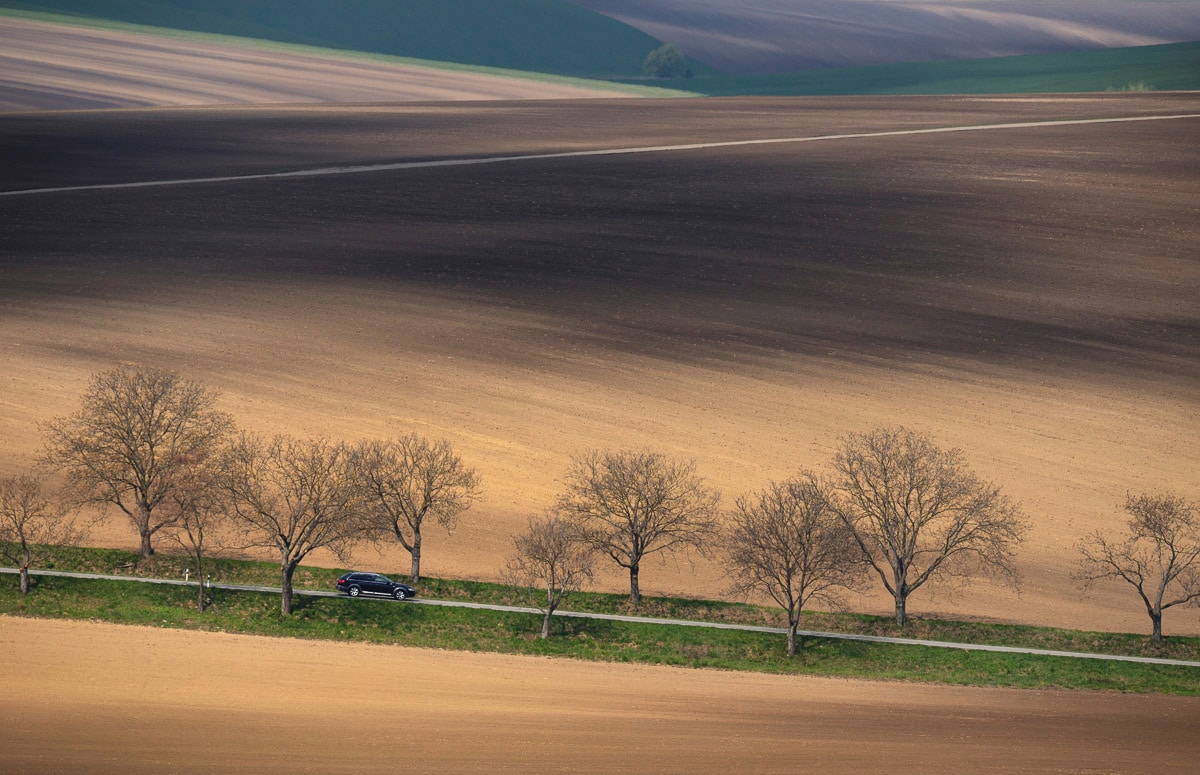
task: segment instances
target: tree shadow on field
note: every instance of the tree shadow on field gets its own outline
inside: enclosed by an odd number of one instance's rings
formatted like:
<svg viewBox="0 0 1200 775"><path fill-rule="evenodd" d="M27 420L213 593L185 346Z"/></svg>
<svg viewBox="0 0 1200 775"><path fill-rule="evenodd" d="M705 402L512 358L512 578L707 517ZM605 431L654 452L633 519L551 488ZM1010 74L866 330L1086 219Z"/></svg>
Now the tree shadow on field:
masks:
<svg viewBox="0 0 1200 775"><path fill-rule="evenodd" d="M567 617L555 615L551 619L550 638L585 640L607 641L612 639L617 629L611 621L578 617Z"/></svg>

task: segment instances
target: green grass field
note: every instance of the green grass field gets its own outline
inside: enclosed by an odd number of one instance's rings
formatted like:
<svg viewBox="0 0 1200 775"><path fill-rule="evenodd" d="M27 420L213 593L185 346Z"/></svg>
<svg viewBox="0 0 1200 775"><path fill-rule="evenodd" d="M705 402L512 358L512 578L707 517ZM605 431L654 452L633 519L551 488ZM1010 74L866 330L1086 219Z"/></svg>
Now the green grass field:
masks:
<svg viewBox="0 0 1200 775"><path fill-rule="evenodd" d="M0 614L106 621L115 623L284 637L364 642L457 650L552 656L599 661L657 664L702 668L1022 688L1059 688L1200 695L1200 670L1186 667L1121 663L1043 656L972 652L936 648L810 639L795 657L788 658L781 635L675 626L576 619L557 620L551 638L539 640L540 618L535 615L341 598L300 598L291 617L280 617L275 595L211 589L211 606L203 615L194 609L194 589L126 582L40 577L30 595L20 596L14 576L0 577Z"/></svg>
<svg viewBox="0 0 1200 775"><path fill-rule="evenodd" d="M661 45L656 39L611 18L559 0L287 0L6 0L0 6L144 25L431 60L591 78L638 78L647 53Z"/></svg>
<svg viewBox="0 0 1200 775"><path fill-rule="evenodd" d="M1200 42L1174 44L947 62L916 63L805 72L781 75L739 78L730 76L698 77L687 83L687 89L712 96L741 95L969 94L1002 93L1056 93L1143 90L1200 90Z"/></svg>

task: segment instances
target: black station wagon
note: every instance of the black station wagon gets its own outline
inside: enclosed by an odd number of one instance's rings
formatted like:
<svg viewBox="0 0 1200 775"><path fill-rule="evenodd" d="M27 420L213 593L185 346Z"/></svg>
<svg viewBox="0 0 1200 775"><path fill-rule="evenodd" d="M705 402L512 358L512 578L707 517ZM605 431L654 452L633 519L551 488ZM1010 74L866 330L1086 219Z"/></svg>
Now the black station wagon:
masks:
<svg viewBox="0 0 1200 775"><path fill-rule="evenodd" d="M338 578L336 582L337 591L352 597L358 597L362 595L378 595L392 597L398 600L402 600L415 596L416 592L414 588L405 584L393 581L383 575L365 572L349 572Z"/></svg>

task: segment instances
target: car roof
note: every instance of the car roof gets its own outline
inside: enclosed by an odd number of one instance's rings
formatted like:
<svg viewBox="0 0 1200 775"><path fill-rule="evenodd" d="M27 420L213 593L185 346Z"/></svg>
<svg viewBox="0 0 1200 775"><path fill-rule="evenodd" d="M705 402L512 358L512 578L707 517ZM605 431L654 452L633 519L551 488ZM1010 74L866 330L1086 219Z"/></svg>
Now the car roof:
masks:
<svg viewBox="0 0 1200 775"><path fill-rule="evenodd" d="M360 580L365 579L379 579L387 581L391 581L390 578L383 574L371 572L357 571L353 571L343 574L342 578L351 578Z"/></svg>

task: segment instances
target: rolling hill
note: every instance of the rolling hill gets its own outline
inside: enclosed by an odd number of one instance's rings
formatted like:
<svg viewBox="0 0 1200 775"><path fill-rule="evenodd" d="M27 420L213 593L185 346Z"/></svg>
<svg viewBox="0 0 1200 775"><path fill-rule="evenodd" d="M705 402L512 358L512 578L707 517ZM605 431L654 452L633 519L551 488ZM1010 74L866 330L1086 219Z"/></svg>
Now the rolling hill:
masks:
<svg viewBox="0 0 1200 775"><path fill-rule="evenodd" d="M955 94L995 94L1173 90L1200 90L1200 42L1181 43L957 61L918 62L771 75L699 77L688 82L687 88L711 96L756 95Z"/></svg>
<svg viewBox="0 0 1200 775"><path fill-rule="evenodd" d="M0 112L189 105L300 103L341 103L511 99L553 99L631 95L672 96L666 89L525 72L349 52L204 33L187 32L120 23L81 22L73 17L35 14L26 19L0 12L0 38L7 42L0 50Z"/></svg>
<svg viewBox="0 0 1200 775"><path fill-rule="evenodd" d="M4 0L2 7L79 16L145 25L391 55L581 77L606 78L639 76L646 55L661 44L654 38L607 16L557 0L320 0L62 0Z"/></svg>
<svg viewBox="0 0 1200 775"><path fill-rule="evenodd" d="M909 29L868 20L821 39L814 50L800 33L815 19L791 1L794 30L781 22L772 34L794 36L771 43L764 6L731 6L711 17L696 12L686 18L694 32L730 24L720 37L723 54L711 60L735 74L698 66L692 79L646 82L640 71L641 59L658 42L599 14L548 0L502 4L502 14L482 15L477 0L454 0L450 4L402 3L373 7L382 0L360 0L348 8L313 0L304 14L289 15L278 0L256 0L245 6L215 3L197 10L185 1L100 3L89 0L0 1L12 6L47 8L90 16L69 16L9 8L0 36L9 41L0 54L0 109L11 110L261 102L339 102L579 97L587 90L624 90L644 96L673 96L656 86L684 87L674 96L1037 93L1200 89L1200 41L1005 56L740 75L736 71L756 68L720 60L742 47L786 53L790 66L814 65L805 55L835 41L847 61L899 58L953 54L928 36L977 37L974 53L1018 48L1069 48L1200 35L1200 2L1163 3L1135 0L1091 4L1067 27L1049 17L1071 3L1036 4L1017 26L1031 34L1018 45L963 16L959 27ZM589 0L598 8L614 13L634 7L664 13L676 7L666 0L621 5ZM1123 21L1135 6L1148 12L1121 35L1095 32ZM567 72L587 71L614 84L554 81ZM890 2L887 11L913 12L913 3ZM677 24L665 36L692 46ZM372 8L383 23L363 24L364 14ZM837 7L863 8L875 0L853 0ZM475 24L455 26L456 14L479 20ZM538 86L513 82L513 76L543 80ZM1086 41L1076 33L1086 27L1094 32ZM34 23L64 22L54 30ZM1017 0L985 0L1020 7ZM484 62L518 69L486 69ZM400 59L380 51L406 52ZM1164 20L1179 23L1166 31ZM736 25L727 14L741 14Z"/></svg>
<svg viewBox="0 0 1200 775"><path fill-rule="evenodd" d="M926 61L972 59L1117 47L1128 47L1200 40L1200 2L1145 0L861 0L574 0L575 4L604 13L682 48L688 55L720 71L735 75L764 75L815 69Z"/></svg>

